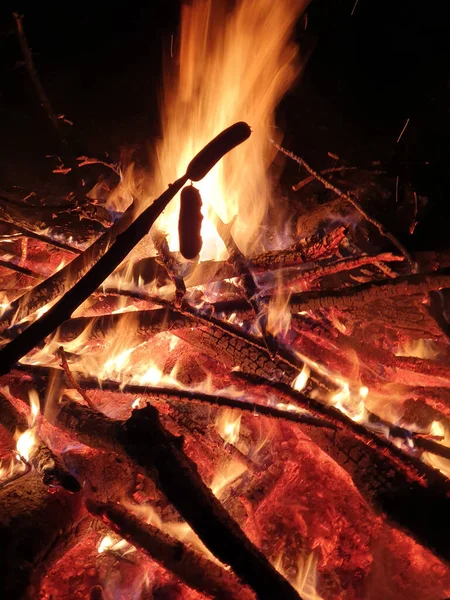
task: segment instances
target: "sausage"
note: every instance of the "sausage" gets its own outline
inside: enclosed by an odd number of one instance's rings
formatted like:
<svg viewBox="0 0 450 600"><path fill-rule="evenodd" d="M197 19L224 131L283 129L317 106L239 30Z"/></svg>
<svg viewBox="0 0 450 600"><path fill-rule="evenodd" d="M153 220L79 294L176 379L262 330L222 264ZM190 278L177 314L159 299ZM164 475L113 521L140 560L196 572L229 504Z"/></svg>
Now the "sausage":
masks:
<svg viewBox="0 0 450 600"><path fill-rule="evenodd" d="M195 258L200 252L202 247L201 228L203 217L201 212L202 200L199 192L194 186L186 186L181 192L179 217L178 226L180 250L183 257L190 260Z"/></svg>
<svg viewBox="0 0 450 600"><path fill-rule="evenodd" d="M248 124L244 122L238 122L223 131L204 147L191 161L188 166L186 174L188 178L193 181L200 181L218 161L227 153L250 137L251 130Z"/></svg>

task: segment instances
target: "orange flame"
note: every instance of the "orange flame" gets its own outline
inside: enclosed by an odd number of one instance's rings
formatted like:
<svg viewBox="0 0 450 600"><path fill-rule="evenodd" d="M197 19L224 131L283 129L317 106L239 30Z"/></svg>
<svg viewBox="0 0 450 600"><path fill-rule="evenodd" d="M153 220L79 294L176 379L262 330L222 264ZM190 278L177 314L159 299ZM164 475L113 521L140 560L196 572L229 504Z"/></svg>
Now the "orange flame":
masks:
<svg viewBox="0 0 450 600"><path fill-rule="evenodd" d="M189 161L208 141L234 122L244 120L251 125L253 132L250 142L242 145L224 158L198 186L204 202L204 218L202 227L203 249L200 258L223 258L227 253L207 213L211 206L225 223L237 215L232 234L243 252L248 252L259 238L259 228L265 218L270 199L270 187L266 171L274 153L267 137L273 134L275 108L298 74L297 47L290 41L297 18L307 4L306 0L238 0L234 11L227 11L226 3L198 0L191 5L183 5L178 70L164 81L163 112L162 116L163 140L156 149L162 186L184 172ZM158 221L160 229L167 232L171 250L178 249L177 224L178 205L173 202Z"/></svg>

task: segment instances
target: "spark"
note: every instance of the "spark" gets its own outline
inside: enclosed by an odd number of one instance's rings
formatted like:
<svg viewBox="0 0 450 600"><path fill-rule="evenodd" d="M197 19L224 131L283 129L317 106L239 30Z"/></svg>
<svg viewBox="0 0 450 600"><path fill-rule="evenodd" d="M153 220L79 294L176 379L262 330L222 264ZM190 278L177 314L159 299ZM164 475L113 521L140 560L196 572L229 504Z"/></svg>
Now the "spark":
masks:
<svg viewBox="0 0 450 600"><path fill-rule="evenodd" d="M396 143L400 143L399 142L403 135L405 131L408 126L410 119L411 118L407 118L407 119L404 126L399 135Z"/></svg>
<svg viewBox="0 0 450 600"><path fill-rule="evenodd" d="M351 16L353 16L354 13L358 4L359 0L355 0L355 2L351 12Z"/></svg>

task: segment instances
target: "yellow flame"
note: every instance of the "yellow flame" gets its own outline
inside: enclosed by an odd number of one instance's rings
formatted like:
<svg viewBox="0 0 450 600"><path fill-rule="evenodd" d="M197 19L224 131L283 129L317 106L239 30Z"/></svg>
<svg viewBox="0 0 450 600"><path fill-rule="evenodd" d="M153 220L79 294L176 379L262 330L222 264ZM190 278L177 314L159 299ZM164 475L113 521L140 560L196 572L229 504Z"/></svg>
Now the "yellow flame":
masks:
<svg viewBox="0 0 450 600"><path fill-rule="evenodd" d="M37 435L35 429L28 429L19 436L16 443L16 449L19 455L28 462L30 459L31 453L37 442Z"/></svg>
<svg viewBox="0 0 450 600"><path fill-rule="evenodd" d="M37 418L40 412L39 396L36 390L30 390L29 393L30 409L30 413L28 417L28 421L29 429L28 429L19 435L16 441L16 449L19 456L28 462L34 448L38 444L37 425Z"/></svg>
<svg viewBox="0 0 450 600"><path fill-rule="evenodd" d="M360 387L358 394L351 392L348 382L338 379L335 382L341 385L341 390L332 395L330 399L331 404L335 406L339 410L356 422L360 422L364 421L366 415L365 400L369 393L369 389L364 386Z"/></svg>
<svg viewBox="0 0 450 600"><path fill-rule="evenodd" d="M9 459L1 460L0 463L0 482L5 482L11 479L20 473L23 473L26 468L23 462L17 456L13 456Z"/></svg>
<svg viewBox="0 0 450 600"><path fill-rule="evenodd" d="M217 471L210 486L211 490L215 496L219 499L222 497L228 486L245 472L247 468L243 463L237 461L233 461L224 468Z"/></svg>
<svg viewBox="0 0 450 600"><path fill-rule="evenodd" d="M106 551L113 551L124 550L126 549L131 550L132 548L126 540L111 536L112 535L106 535L101 540L97 550L99 554L103 553Z"/></svg>
<svg viewBox="0 0 450 600"><path fill-rule="evenodd" d="M286 578L296 590L303 600L323 600L316 590L317 586L317 576L318 556L313 552L307 555L300 554L298 558L297 569L297 574L295 579L287 574L283 566L283 556L281 555L274 561L274 566L278 572Z"/></svg>
<svg viewBox="0 0 450 600"><path fill-rule="evenodd" d="M430 340L421 339L417 340L409 340L400 348L395 352L396 356L405 356L421 358L426 359L434 359L438 357L439 351L436 347L435 343Z"/></svg>
<svg viewBox="0 0 450 600"><path fill-rule="evenodd" d="M292 386L295 390L300 392L301 391L305 388L309 379L310 371L309 367L305 362L300 373L295 379L292 384Z"/></svg>
<svg viewBox="0 0 450 600"><path fill-rule="evenodd" d="M273 135L274 111L280 99L291 85L299 71L296 46L290 41L296 21L306 4L306 0L238 0L233 11L227 10L227 4L210 0L196 0L193 5L183 5L179 56L177 73L168 76L164 86L162 125L162 141L156 151L160 169L161 187L184 172L189 161L205 144L222 130L237 121L247 121L253 130L250 140L228 154L198 185L204 203L202 233L204 244L200 259L226 257L225 249L208 215L208 207L212 207L224 222L229 222L237 214L237 220L233 228L233 235L242 252L248 252L254 244L254 237L265 217L270 200L270 187L266 171L274 153L268 140L269 134ZM167 233L170 249L178 249L177 226L178 203L172 203L158 221L159 228Z"/></svg>
<svg viewBox="0 0 450 600"><path fill-rule="evenodd" d="M225 443L236 444L239 440L241 417L241 413L238 412L231 409L222 409L218 411L215 422L216 428L220 436L224 439Z"/></svg>
<svg viewBox="0 0 450 600"><path fill-rule="evenodd" d="M440 437L444 437L445 435L445 429L443 425L440 421L433 421L431 425L430 432L432 436Z"/></svg>

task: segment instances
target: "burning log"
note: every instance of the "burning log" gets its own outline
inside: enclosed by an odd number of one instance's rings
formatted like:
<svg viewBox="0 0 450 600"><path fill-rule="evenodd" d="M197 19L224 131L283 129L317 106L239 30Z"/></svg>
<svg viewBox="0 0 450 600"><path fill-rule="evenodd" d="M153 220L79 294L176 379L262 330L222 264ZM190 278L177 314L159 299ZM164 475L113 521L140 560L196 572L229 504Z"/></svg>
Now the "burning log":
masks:
<svg viewBox="0 0 450 600"><path fill-rule="evenodd" d="M99 413L71 401L65 401L55 419L59 426L74 434L84 443L127 456L136 462L157 484L169 500L194 530L206 546L222 562L231 566L238 577L251 586L261 599L272 599L278 597L298 600L299 596L286 580L274 570L265 556L252 545L200 478L196 468L179 447L179 441L164 430L160 423L157 411L149 405L144 409L137 411L125 422L112 420Z"/></svg>
<svg viewBox="0 0 450 600"><path fill-rule="evenodd" d="M316 234L300 240L291 246L282 250L264 252L253 256L248 259L249 268L257 272L261 272L290 267L332 256L348 234L344 227L338 227L323 236ZM227 262L217 261L204 261L196 264L193 270L188 268L185 276L186 286L192 287L233 277L235 268ZM165 273L158 263L155 257L139 260L133 268L133 280L137 284L140 278L146 283L156 280L164 281Z"/></svg>
<svg viewBox="0 0 450 600"><path fill-rule="evenodd" d="M76 492L80 491L81 487L77 479L70 474L61 461L54 453L40 438L34 431L33 433L33 441L27 455L24 458L34 469L45 485L55 487L62 487L71 492ZM17 434L23 434L29 429L27 420L23 414L19 412L5 396L0 393L0 425L3 427L13 436Z"/></svg>
<svg viewBox="0 0 450 600"><path fill-rule="evenodd" d="M5 192L0 192L0 219L11 225L16 229L23 232L28 236L47 240L51 239L43 234L48 228L67 234L68 230L76 242L82 244L103 232L104 228L97 219L93 219L91 214L89 218L71 205L58 210L51 206L47 207L27 204ZM70 246L57 241L47 242L67 250ZM76 248L71 251L77 253Z"/></svg>
<svg viewBox="0 0 450 600"><path fill-rule="evenodd" d="M152 558L183 581L190 587L219 600L249 600L255 597L248 588L244 588L235 577L221 566L195 551L179 541L175 540L156 527L144 523L120 505L88 502L88 508L91 513L100 519L117 534L138 548L143 550Z"/></svg>
<svg viewBox="0 0 450 600"><path fill-rule="evenodd" d="M289 300L292 312L300 312L306 310L311 310L331 308L337 308L343 310L350 309L376 301L382 301L388 298L403 296L416 296L422 299L431 291L450 287L450 274L445 269L439 272L402 276L390 281L376 281L358 285L338 291L308 292L293 295Z"/></svg>
<svg viewBox="0 0 450 600"><path fill-rule="evenodd" d="M51 494L34 471L0 488L0 549L2 557L0 568L0 588L5 598L35 598L39 585L39 580L43 573L42 565L48 566L44 559L52 553L55 544L64 545L64 541L71 531L80 514L81 507L79 496L71 494L61 489Z"/></svg>

